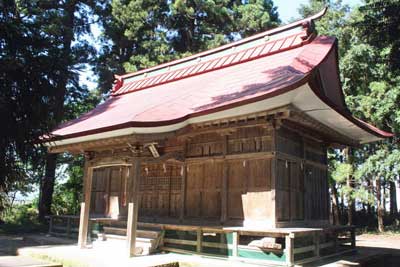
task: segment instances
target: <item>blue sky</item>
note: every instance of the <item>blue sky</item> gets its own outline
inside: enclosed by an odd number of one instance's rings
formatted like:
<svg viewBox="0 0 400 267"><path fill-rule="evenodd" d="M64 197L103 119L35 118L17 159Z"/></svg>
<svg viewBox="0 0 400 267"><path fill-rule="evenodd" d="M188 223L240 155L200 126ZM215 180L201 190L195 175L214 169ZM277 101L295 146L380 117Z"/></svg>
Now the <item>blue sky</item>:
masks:
<svg viewBox="0 0 400 267"><path fill-rule="evenodd" d="M291 18L298 18L299 16L297 10L300 6L302 4L307 4L309 0L273 0L274 4L278 7L278 12L283 23L287 23ZM352 7L356 5L361 4L362 0L343 0L343 3L348 5Z"/></svg>

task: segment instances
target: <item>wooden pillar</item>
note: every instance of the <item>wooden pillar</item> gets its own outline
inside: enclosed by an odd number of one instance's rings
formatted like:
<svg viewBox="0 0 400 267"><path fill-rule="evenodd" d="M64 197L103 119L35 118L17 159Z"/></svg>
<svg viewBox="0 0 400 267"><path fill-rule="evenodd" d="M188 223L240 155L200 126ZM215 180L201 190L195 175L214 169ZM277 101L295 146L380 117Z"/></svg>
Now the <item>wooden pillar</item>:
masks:
<svg viewBox="0 0 400 267"><path fill-rule="evenodd" d="M182 222L184 220L186 204L186 193L187 175L187 165L186 160L182 165L182 173L181 188L181 192L180 207L180 211L179 220Z"/></svg>
<svg viewBox="0 0 400 267"><path fill-rule="evenodd" d="M87 240L89 224L89 216L91 197L92 179L93 173L93 169L89 164L88 159L85 159L84 171L84 175L83 179L84 183L84 200L81 204L79 231L78 244L79 248L85 248L87 244Z"/></svg>
<svg viewBox="0 0 400 267"><path fill-rule="evenodd" d="M276 227L277 223L277 218L276 213L277 207L276 190L277 172L277 149L276 138L277 132L276 134L276 129L272 129L272 152L273 156L271 160L271 189L270 193L271 199L271 203L273 203L271 206L271 213L270 211L271 217L271 227Z"/></svg>
<svg viewBox="0 0 400 267"><path fill-rule="evenodd" d="M186 204L186 196L187 176L187 165L186 160L188 145L188 140L184 140L183 149L183 153L184 161L182 165L182 171L181 176L182 174L181 186L181 190L180 209L179 219L182 223L183 222L185 214Z"/></svg>
<svg viewBox="0 0 400 267"><path fill-rule="evenodd" d="M225 157L228 153L228 135L223 135L223 157L224 155L223 164L223 173L222 180L221 201L221 216L220 220L223 225L227 220L228 210L228 163Z"/></svg>
<svg viewBox="0 0 400 267"><path fill-rule="evenodd" d="M285 247L286 265L289 266L293 266L294 264L294 236L291 234L285 236Z"/></svg>
<svg viewBox="0 0 400 267"><path fill-rule="evenodd" d="M139 199L139 189L141 170L140 158L135 158L130 168L129 173L129 178L128 176L129 181L128 185L133 185L133 187L128 187L132 190L132 194L130 194L128 208L127 234L127 251L128 257L133 257L136 253L136 234L138 217Z"/></svg>
<svg viewBox="0 0 400 267"><path fill-rule="evenodd" d="M239 236L238 232L233 232L232 235L232 256L234 257L238 257L238 250L239 240Z"/></svg>
<svg viewBox="0 0 400 267"><path fill-rule="evenodd" d="M318 232L314 232L313 240L314 246L314 256L319 257L320 255L320 233Z"/></svg>
<svg viewBox="0 0 400 267"><path fill-rule="evenodd" d="M201 228L198 228L197 231L197 236L196 247L196 251L197 253L201 253L202 251L202 243L203 239L202 232Z"/></svg>

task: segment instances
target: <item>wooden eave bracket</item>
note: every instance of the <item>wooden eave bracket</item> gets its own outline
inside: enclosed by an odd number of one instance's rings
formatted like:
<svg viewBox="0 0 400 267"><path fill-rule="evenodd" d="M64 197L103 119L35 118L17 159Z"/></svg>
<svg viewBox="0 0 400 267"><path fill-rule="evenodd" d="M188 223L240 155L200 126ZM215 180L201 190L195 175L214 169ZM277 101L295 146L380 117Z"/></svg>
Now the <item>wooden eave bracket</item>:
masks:
<svg viewBox="0 0 400 267"><path fill-rule="evenodd" d="M189 139L195 136L200 134L215 133L222 135L230 135L237 131L239 128L254 127L270 128L279 127L282 121L290 116L290 112L289 105L287 105L282 107L266 111L227 118L216 120L190 125L178 132L178 139L184 140Z"/></svg>

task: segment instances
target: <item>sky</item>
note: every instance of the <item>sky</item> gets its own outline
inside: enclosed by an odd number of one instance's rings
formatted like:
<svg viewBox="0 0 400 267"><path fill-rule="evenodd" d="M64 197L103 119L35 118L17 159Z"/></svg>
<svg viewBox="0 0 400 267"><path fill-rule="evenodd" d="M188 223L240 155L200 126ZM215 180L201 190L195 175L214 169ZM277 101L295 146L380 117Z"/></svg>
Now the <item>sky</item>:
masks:
<svg viewBox="0 0 400 267"><path fill-rule="evenodd" d="M299 16L298 11L297 11L301 4L307 4L309 0L273 0L274 4L278 7L278 12L281 19L283 23L287 23L291 18L298 18ZM356 5L361 4L362 0L343 0L343 4L347 4L351 7L355 6Z"/></svg>

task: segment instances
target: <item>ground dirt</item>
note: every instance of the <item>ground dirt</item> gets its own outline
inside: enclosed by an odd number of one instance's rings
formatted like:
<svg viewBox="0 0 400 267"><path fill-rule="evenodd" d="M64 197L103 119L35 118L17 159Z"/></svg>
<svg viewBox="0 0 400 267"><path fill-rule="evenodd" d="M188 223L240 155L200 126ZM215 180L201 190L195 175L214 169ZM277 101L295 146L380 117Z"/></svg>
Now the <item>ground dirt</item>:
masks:
<svg viewBox="0 0 400 267"><path fill-rule="evenodd" d="M328 259L308 266L316 267L345 267L349 266L388 267L396 267L400 266L400 234L365 234L357 236L357 253L351 255L341 256L334 259ZM28 249L28 251L34 251L54 253L56 256L60 250L62 254L70 254L75 256L72 258L79 258L79 253L81 253L82 258L89 257L91 252L95 253L95 250L87 250L86 252L78 249L73 241L60 238L49 237L45 235L24 235L22 236L0 235L0 266L11 266L1 264L5 262L18 253L18 250ZM140 257L135 259L131 259L120 266L130 266L135 262L134 266L140 266L145 263L143 266L149 266L147 258ZM151 258L160 265L164 264L173 257L178 257L175 255L171 255L161 254L148 257ZM206 266L215 265L205 261L197 257L193 266ZM190 261L195 258L184 257L180 260ZM226 262L227 266L232 266L232 262ZM235 264L236 267L242 264ZM106 262L102 262L107 266ZM203 265L204 262L208 265Z"/></svg>

